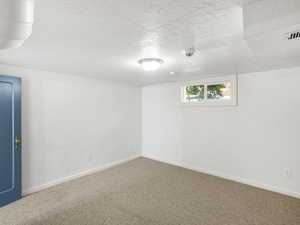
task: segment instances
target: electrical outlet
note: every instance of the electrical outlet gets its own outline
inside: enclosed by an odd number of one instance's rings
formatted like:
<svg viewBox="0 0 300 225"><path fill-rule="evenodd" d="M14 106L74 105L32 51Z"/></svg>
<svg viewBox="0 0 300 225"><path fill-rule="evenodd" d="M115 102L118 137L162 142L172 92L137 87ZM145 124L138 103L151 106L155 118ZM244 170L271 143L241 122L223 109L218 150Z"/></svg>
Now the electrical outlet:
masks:
<svg viewBox="0 0 300 225"><path fill-rule="evenodd" d="M285 177L287 178L291 178L292 176L292 174L291 169L287 168L285 170Z"/></svg>
<svg viewBox="0 0 300 225"><path fill-rule="evenodd" d="M88 158L88 162L92 162L93 159L92 154L89 154Z"/></svg>

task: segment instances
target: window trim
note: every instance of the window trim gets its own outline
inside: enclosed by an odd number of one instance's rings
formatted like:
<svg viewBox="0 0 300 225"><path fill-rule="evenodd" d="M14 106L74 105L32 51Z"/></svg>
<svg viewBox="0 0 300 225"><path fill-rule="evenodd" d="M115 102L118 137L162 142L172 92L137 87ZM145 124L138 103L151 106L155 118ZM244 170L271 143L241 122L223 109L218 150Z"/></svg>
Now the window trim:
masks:
<svg viewBox="0 0 300 225"><path fill-rule="evenodd" d="M180 103L181 105L192 106L236 106L237 104L237 76L235 75L229 75L231 76L216 77L203 79L195 81L183 82L180 85ZM226 82L230 82L231 84L231 98L227 100L225 99L218 99L214 100L210 99L207 99L207 86L210 85L214 84L225 83ZM204 85L204 99L203 101L195 102L185 102L185 87L187 86L191 86L194 85Z"/></svg>

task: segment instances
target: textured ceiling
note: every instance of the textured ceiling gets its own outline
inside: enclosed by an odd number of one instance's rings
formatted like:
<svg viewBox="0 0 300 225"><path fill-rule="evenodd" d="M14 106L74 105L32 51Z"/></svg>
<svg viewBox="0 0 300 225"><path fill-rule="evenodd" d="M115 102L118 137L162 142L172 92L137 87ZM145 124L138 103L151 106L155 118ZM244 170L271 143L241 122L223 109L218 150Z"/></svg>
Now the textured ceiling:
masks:
<svg viewBox="0 0 300 225"><path fill-rule="evenodd" d="M104 79L120 80L142 85L153 83L171 81L211 75L219 75L259 71L296 66L300 66L300 41L287 41L284 37L285 33L300 28L300 19L299 15L300 5L299 0L173 0L133 0L127 1L109 0L36 0L35 22L32 35L21 48L0 51L0 63L16 65L36 69L67 73L85 76L92 76ZM162 58L165 62L160 71L152 73L143 72L137 63L138 59L145 57L156 57ZM194 46L197 50L195 56L188 58L181 53L185 48ZM169 71L175 71L176 75L170 75Z"/></svg>

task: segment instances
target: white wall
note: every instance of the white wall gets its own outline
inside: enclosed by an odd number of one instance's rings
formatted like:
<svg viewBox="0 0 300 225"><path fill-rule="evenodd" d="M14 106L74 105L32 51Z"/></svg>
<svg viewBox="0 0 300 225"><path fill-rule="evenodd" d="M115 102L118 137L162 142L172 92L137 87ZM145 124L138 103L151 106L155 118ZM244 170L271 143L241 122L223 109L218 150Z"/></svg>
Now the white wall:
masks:
<svg viewBox="0 0 300 225"><path fill-rule="evenodd" d="M162 84L144 87L141 100L141 88L132 85L98 80L94 79L0 65L0 74L18 76L23 78L23 110L22 114L23 150L23 192L28 193L77 176L139 155L141 148L141 138L143 142L143 154L148 157L241 181L300 197L300 152L299 148L300 106L299 88L300 78L300 68L239 75L239 107L209 107L197 106L191 107L178 105L178 84L174 83ZM293 173L289 179L285 176L286 167ZM141 133L141 107L143 128Z"/></svg>
<svg viewBox="0 0 300 225"><path fill-rule="evenodd" d="M127 84L116 83L81 77L20 68L0 65L0 74L22 77L23 106L22 117L23 151L22 156L23 192L28 193L69 179L110 165L119 161L140 155L141 147L141 88Z"/></svg>
<svg viewBox="0 0 300 225"><path fill-rule="evenodd" d="M254 185L299 197L300 197L300 138L299 134L300 120L300 68L282 70L240 75L238 88L239 106L235 107L224 107L182 106L178 105L178 84L174 83L163 84L144 87L142 95L143 133L143 154L148 157L187 167ZM292 171L291 177L287 178L284 171L288 168Z"/></svg>

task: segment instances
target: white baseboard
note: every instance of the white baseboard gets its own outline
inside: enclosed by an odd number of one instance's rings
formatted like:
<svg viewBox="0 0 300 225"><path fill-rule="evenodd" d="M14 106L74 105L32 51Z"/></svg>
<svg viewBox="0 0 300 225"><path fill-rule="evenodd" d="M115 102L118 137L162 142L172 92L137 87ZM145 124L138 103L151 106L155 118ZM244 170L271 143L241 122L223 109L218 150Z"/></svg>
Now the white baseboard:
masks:
<svg viewBox="0 0 300 225"><path fill-rule="evenodd" d="M65 177L54 180L43 184L26 189L22 191L22 196L24 196L37 192L56 185L69 181L88 175L105 170L118 165L132 160L138 158L142 156L140 155L136 155L125 159L115 161L101 166L96 168L91 169L84 171Z"/></svg>
<svg viewBox="0 0 300 225"><path fill-rule="evenodd" d="M283 188L278 187L271 185L263 184L250 179L242 178L226 174L222 172L210 170L202 168L197 168L188 166L183 164L179 162L173 162L161 159L144 154L143 153L143 157L162 162L172 165L188 169L199 172L218 177L237 182L244 184L262 189L263 189L281 194L293 197L300 199L300 193L290 190Z"/></svg>

